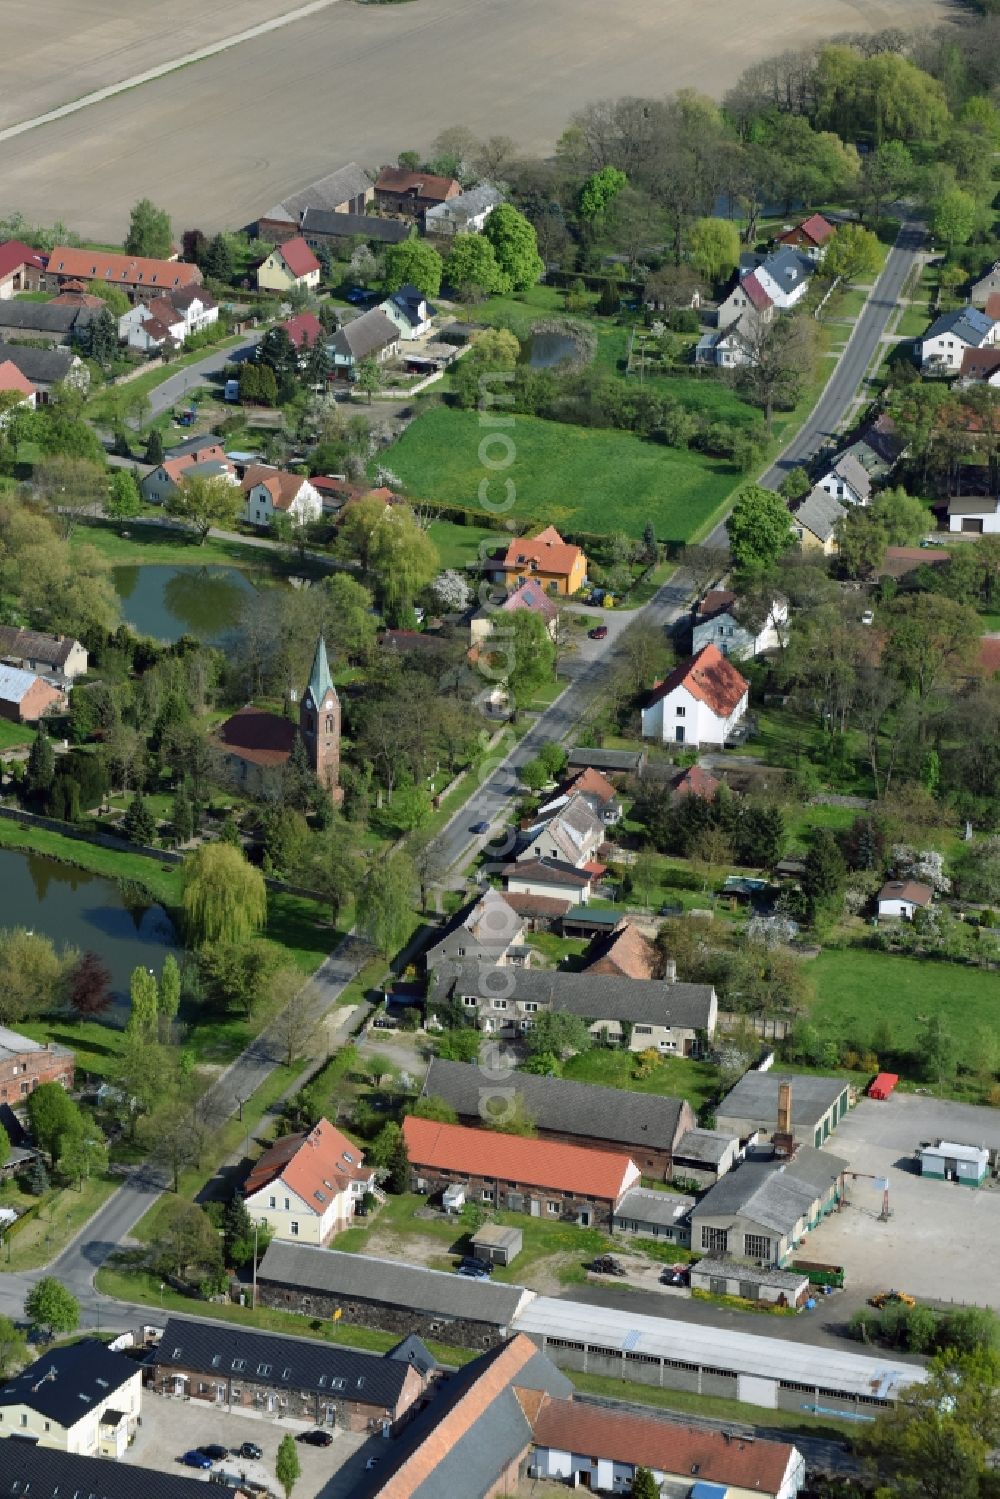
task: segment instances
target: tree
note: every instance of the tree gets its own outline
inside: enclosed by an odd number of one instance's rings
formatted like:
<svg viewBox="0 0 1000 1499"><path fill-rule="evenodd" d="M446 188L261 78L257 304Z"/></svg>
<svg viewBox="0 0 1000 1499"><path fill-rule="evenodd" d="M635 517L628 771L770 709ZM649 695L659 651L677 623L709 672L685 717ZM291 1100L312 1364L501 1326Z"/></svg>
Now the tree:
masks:
<svg viewBox="0 0 1000 1499"><path fill-rule="evenodd" d="M756 484L749 484L740 489L727 523L730 549L734 565L745 572L761 571L774 563L793 544L794 536L786 503L779 495Z"/></svg>
<svg viewBox="0 0 1000 1499"><path fill-rule="evenodd" d="M194 1202L178 1201L167 1204L158 1232L157 1245L161 1272L186 1277L188 1273L210 1268L221 1263L221 1247L217 1231L207 1213Z"/></svg>
<svg viewBox="0 0 1000 1499"><path fill-rule="evenodd" d="M490 670L505 681L508 692L518 710L526 708L540 687L553 679L555 668L555 648L542 617L526 609L514 611L509 627L500 639L498 630L488 639Z"/></svg>
<svg viewBox="0 0 1000 1499"><path fill-rule="evenodd" d="M105 372L109 369L116 357L118 346L118 325L109 308L105 305L95 312L86 330L86 347L89 355Z"/></svg>
<svg viewBox="0 0 1000 1499"><path fill-rule="evenodd" d="M538 281L544 273L544 264L538 252L536 232L530 222L510 204L501 204L491 213L484 226L483 235L492 244L500 270L509 278L513 290L524 290Z"/></svg>
<svg viewBox="0 0 1000 1499"><path fill-rule="evenodd" d="M226 1264L237 1268L247 1265L253 1260L255 1239L253 1222L242 1198L236 1195L226 1203L223 1214L223 1256Z"/></svg>
<svg viewBox="0 0 1000 1499"><path fill-rule="evenodd" d="M764 411L767 436L771 435L774 408L790 409L795 404L804 382L810 378L816 361L817 327L815 319L805 315L792 314L775 318L770 322L756 316L746 320L743 337L746 351L746 362L736 367L732 373L733 381L746 398Z"/></svg>
<svg viewBox="0 0 1000 1499"><path fill-rule="evenodd" d="M264 364L244 363L239 378L239 394L241 403L275 406L278 400L278 383L273 369Z"/></svg>
<svg viewBox="0 0 1000 1499"><path fill-rule="evenodd" d="M164 259L169 258L173 252L171 221L166 211L158 208L147 198L143 198L131 210L129 231L124 244L125 251L130 255Z"/></svg>
<svg viewBox="0 0 1000 1499"><path fill-rule="evenodd" d="M279 324L268 329L258 347L257 359L259 366L271 369L279 383L284 379L293 379L298 371L299 355L286 329Z"/></svg>
<svg viewBox="0 0 1000 1499"><path fill-rule="evenodd" d="M39 722L29 753L24 784L26 793L29 799L39 805L45 802L52 788L55 772L55 758L52 742L43 724Z"/></svg>
<svg viewBox="0 0 1000 1499"><path fill-rule="evenodd" d="M127 1028L130 1035L143 1039L151 1039L156 1035L158 1000L158 988L155 976L151 970L144 966L137 966L132 972L130 979L130 999L131 1005Z"/></svg>
<svg viewBox="0 0 1000 1499"><path fill-rule="evenodd" d="M887 608L888 635L882 660L883 670L891 670L916 693L921 701L925 701L946 678L959 674L973 659L979 634L979 621L974 609L937 593L919 593L897 597Z"/></svg>
<svg viewBox="0 0 1000 1499"><path fill-rule="evenodd" d="M89 295L96 296L106 303L108 308L115 318L119 318L129 311L131 304L127 294L122 287L108 282L95 280L88 284L87 291Z"/></svg>
<svg viewBox="0 0 1000 1499"><path fill-rule="evenodd" d="M696 221L691 229L689 237L689 251L692 264L712 284L720 282L738 263L741 249L738 225L733 219L703 218Z"/></svg>
<svg viewBox="0 0 1000 1499"><path fill-rule="evenodd" d="M918 1052L926 1079L940 1085L954 1075L956 1064L956 1045L946 1021L939 1012L926 1017L918 1036Z"/></svg>
<svg viewBox="0 0 1000 1499"><path fill-rule="evenodd" d="M95 1125L89 1123L67 1138L60 1157L59 1166L61 1176L82 1191L82 1183L95 1175L99 1175L107 1169L108 1153L105 1139Z"/></svg>
<svg viewBox="0 0 1000 1499"><path fill-rule="evenodd" d="M147 440L145 456L146 463L155 466L162 464L164 453L162 434L158 428L153 428L150 432Z"/></svg>
<svg viewBox="0 0 1000 1499"><path fill-rule="evenodd" d="M6 1129L0 1124L0 1168L4 1167L9 1160L11 1148L11 1141Z"/></svg>
<svg viewBox="0 0 1000 1499"><path fill-rule="evenodd" d="M35 489L51 508L53 518L63 537L69 539L81 517L96 515L107 498L108 485L107 472L102 461L96 461L90 457L54 452L35 465L33 479Z"/></svg>
<svg viewBox="0 0 1000 1499"><path fill-rule="evenodd" d="M58 1335L69 1335L79 1326L80 1308L77 1300L55 1276L45 1276L34 1285L25 1299L24 1308L25 1314L32 1327L45 1336L46 1342Z"/></svg>
<svg viewBox="0 0 1000 1499"><path fill-rule="evenodd" d="M651 1470L645 1467L640 1466L636 1468L630 1488L631 1499L659 1499L660 1488Z"/></svg>
<svg viewBox="0 0 1000 1499"><path fill-rule="evenodd" d="M190 526L202 544L213 526L224 528L233 525L244 505L244 497L240 486L223 477L181 477L163 502L166 513Z"/></svg>
<svg viewBox="0 0 1000 1499"><path fill-rule="evenodd" d="M261 872L249 865L240 849L220 843L198 848L187 856L182 867L183 905L186 931L192 944L199 947L214 943L236 943L248 940L263 928L267 913L267 892Z"/></svg>
<svg viewBox="0 0 1000 1499"><path fill-rule="evenodd" d="M888 540L885 528L881 525L872 507L850 506L837 524L836 531L839 565L847 576L853 578L868 578L879 569L885 557Z"/></svg>
<svg viewBox="0 0 1000 1499"><path fill-rule="evenodd" d="M872 218L877 222L880 218L883 204L906 191L912 181L914 173L914 164L910 151L902 141L886 141L874 151L869 151L863 159L861 171L861 190L864 203L870 209Z"/></svg>
<svg viewBox="0 0 1000 1499"><path fill-rule="evenodd" d="M426 297L436 296L440 290L444 264L441 256L427 240L411 238L395 245L390 245L385 252L384 261L383 290L388 295L409 284L414 285Z"/></svg>
<svg viewBox="0 0 1000 1499"><path fill-rule="evenodd" d="M104 506L106 516L120 523L128 521L139 515L142 509L142 498L134 476L129 470L117 469L112 476L110 492Z"/></svg>
<svg viewBox="0 0 1000 1499"><path fill-rule="evenodd" d="M366 394L370 405L374 394L381 389L384 383L384 373L381 365L374 356L368 356L360 361L357 366L355 382L358 388Z"/></svg>
<svg viewBox="0 0 1000 1499"><path fill-rule="evenodd" d="M138 845L151 845L156 835L156 820L150 812L140 791L135 791L121 823L121 829L124 836L131 842Z"/></svg>
<svg viewBox="0 0 1000 1499"><path fill-rule="evenodd" d="M586 1021L579 1016L567 1013L539 1013L524 1039L529 1056L549 1052L561 1060L575 1052L585 1052L591 1047L592 1040Z"/></svg>
<svg viewBox="0 0 1000 1499"><path fill-rule="evenodd" d="M12 1319L0 1315L0 1379L5 1380L19 1369L27 1361L27 1337Z"/></svg>
<svg viewBox="0 0 1000 1499"><path fill-rule="evenodd" d="M379 953L387 958L404 944L410 932L410 915L417 881L411 858L406 852L398 850L371 862L357 897L357 924Z"/></svg>
<svg viewBox="0 0 1000 1499"><path fill-rule="evenodd" d="M289 1067L298 1059L314 1055L317 1047L318 1014L316 993L311 985L303 985L301 974L295 969L286 966L278 971L273 982L273 993L280 1007L271 1025L271 1031L277 1041L284 1064Z"/></svg>
<svg viewBox="0 0 1000 1499"><path fill-rule="evenodd" d="M177 843L187 842L192 838L195 828L195 820L194 809L186 789L183 785L178 788L174 798L171 813L171 828L174 839Z"/></svg>
<svg viewBox="0 0 1000 1499"><path fill-rule="evenodd" d="M615 166L606 166L591 174L584 182L580 190L578 201L578 208L581 218L590 223L605 217L613 202L625 188L628 180L626 174Z"/></svg>
<svg viewBox="0 0 1000 1499"><path fill-rule="evenodd" d="M805 858L801 882L802 888L813 908L830 901L839 895L846 877L846 866L834 834L828 829L820 827L814 831L812 843Z"/></svg>
<svg viewBox="0 0 1000 1499"><path fill-rule="evenodd" d="M220 282L228 282L232 280L235 267L233 255L228 241L224 234L218 233L206 246L201 263L205 276Z"/></svg>
<svg viewBox="0 0 1000 1499"><path fill-rule="evenodd" d="M943 242L950 253L968 242L976 227L978 212L975 197L957 186L942 193L933 206L931 225L933 234Z"/></svg>
<svg viewBox="0 0 1000 1499"><path fill-rule="evenodd" d="M168 1026L175 1019L179 1009L181 993L181 982L179 966L173 953L168 953L161 974L158 996L158 1013L166 1022Z"/></svg>
<svg viewBox="0 0 1000 1499"><path fill-rule="evenodd" d="M104 1013L110 1008L112 1001L110 989L112 975L110 970L98 954L92 951L85 951L70 972L66 1002L80 1019L91 1019Z"/></svg>
<svg viewBox="0 0 1000 1499"><path fill-rule="evenodd" d="M501 271L492 244L479 233L463 233L455 236L443 268L443 279L447 285L458 290L465 297L503 293L510 290L510 279Z"/></svg>
<svg viewBox="0 0 1000 1499"><path fill-rule="evenodd" d="M471 594L469 583L461 573L454 569L447 569L434 579L431 588L438 602L444 609L455 612L463 612L469 605Z"/></svg>
<svg viewBox="0 0 1000 1499"><path fill-rule="evenodd" d="M882 258L879 242L875 234L857 224L846 223L839 226L828 243L822 266L823 274L848 282L866 279L878 273L881 268Z"/></svg>
<svg viewBox="0 0 1000 1499"><path fill-rule="evenodd" d="M379 599L390 621L400 622L406 619L414 598L433 578L439 567L439 557L436 548L408 505L388 505L376 497L363 500L351 506L340 527L340 543L346 553L357 558L363 571L375 582Z"/></svg>
<svg viewBox="0 0 1000 1499"><path fill-rule="evenodd" d="M21 927L0 930L0 1023L9 1024L52 1011L62 1002L69 973L78 956L74 951L64 949L60 955L48 937Z"/></svg>
<svg viewBox="0 0 1000 1499"><path fill-rule="evenodd" d="M459 1121L457 1111L440 1096L432 1095L422 1095L406 1110L408 1114L418 1118L456 1125Z"/></svg>
<svg viewBox="0 0 1000 1499"><path fill-rule="evenodd" d="M47 1152L53 1165L57 1163L64 1140L79 1128L80 1114L78 1106L61 1085L53 1082L41 1084L28 1095L27 1110L33 1138L40 1147Z"/></svg>

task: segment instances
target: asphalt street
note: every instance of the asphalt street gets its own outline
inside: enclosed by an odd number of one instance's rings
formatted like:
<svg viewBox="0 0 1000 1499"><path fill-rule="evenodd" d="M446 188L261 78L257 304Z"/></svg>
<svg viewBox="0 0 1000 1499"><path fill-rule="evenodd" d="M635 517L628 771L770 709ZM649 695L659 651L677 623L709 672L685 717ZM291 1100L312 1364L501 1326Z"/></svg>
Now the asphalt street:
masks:
<svg viewBox="0 0 1000 1499"><path fill-rule="evenodd" d="M248 332L245 343L214 351L202 359L186 366L156 387L150 394L151 417L155 418L175 405L184 401L188 392L193 390L207 378L221 374L227 364L242 362L249 359L266 330Z"/></svg>

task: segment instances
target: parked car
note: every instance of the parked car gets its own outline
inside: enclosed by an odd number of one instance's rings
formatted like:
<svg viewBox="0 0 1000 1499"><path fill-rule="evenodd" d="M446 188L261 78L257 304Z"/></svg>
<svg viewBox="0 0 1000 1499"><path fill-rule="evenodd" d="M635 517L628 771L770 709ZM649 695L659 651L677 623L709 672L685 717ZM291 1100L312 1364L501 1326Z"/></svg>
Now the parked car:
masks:
<svg viewBox="0 0 1000 1499"><path fill-rule="evenodd" d="M470 830L473 834L480 835L488 833L490 829L490 822L485 820L481 820L474 823L470 826Z"/></svg>
<svg viewBox="0 0 1000 1499"><path fill-rule="evenodd" d="M871 609L867 609L862 613L860 621L862 625L869 626L874 625L874 613Z"/></svg>
<svg viewBox="0 0 1000 1499"><path fill-rule="evenodd" d="M182 1454L179 1460L181 1464L201 1470L209 1470L212 1466L212 1460L199 1450L192 1449Z"/></svg>
<svg viewBox="0 0 1000 1499"><path fill-rule="evenodd" d="M660 1276L660 1282L668 1286L681 1287L688 1283L689 1273L688 1267L680 1264L665 1266Z"/></svg>
<svg viewBox="0 0 1000 1499"><path fill-rule="evenodd" d="M353 305L361 305L374 299L374 294L363 288L357 287L352 287L347 291L346 296L347 302Z"/></svg>
<svg viewBox="0 0 1000 1499"><path fill-rule="evenodd" d="M588 633L589 638L595 640L604 640L608 635L608 627L605 625L600 625L591 629Z"/></svg>
<svg viewBox="0 0 1000 1499"><path fill-rule="evenodd" d="M219 1444L208 1444L200 1446L197 1450L212 1462L221 1461L229 1456L229 1449Z"/></svg>
<svg viewBox="0 0 1000 1499"><path fill-rule="evenodd" d="M490 1279L492 1267L489 1263L478 1258L466 1255L461 1261L458 1267L458 1274L471 1278L482 1279Z"/></svg>
<svg viewBox="0 0 1000 1499"><path fill-rule="evenodd" d="M380 1455L373 1455L366 1460L366 1470L373 1470L380 1460Z"/></svg>
<svg viewBox="0 0 1000 1499"><path fill-rule="evenodd" d="M257 1444L251 1441L244 1441L238 1448L234 1449L232 1455L250 1460L260 1460L263 1456L262 1448Z"/></svg>
<svg viewBox="0 0 1000 1499"><path fill-rule="evenodd" d="M311 1445L326 1447L333 1443L333 1435L327 1430L318 1428L299 1433L297 1437L298 1441Z"/></svg>

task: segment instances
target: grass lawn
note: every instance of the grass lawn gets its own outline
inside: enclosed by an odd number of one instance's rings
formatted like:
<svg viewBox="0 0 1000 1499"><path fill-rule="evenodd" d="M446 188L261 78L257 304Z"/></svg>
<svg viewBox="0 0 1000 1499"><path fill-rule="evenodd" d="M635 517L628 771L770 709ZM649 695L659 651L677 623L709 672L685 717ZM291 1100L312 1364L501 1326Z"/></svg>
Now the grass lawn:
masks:
<svg viewBox="0 0 1000 1499"><path fill-rule="evenodd" d="M778 1428L790 1437L798 1431L815 1439L825 1437L839 1441L857 1434L857 1424L780 1410L763 1411L759 1407L728 1399L634 1383L608 1376L571 1371L569 1375L578 1391L620 1401L648 1406L669 1412L706 1417Z"/></svg>
<svg viewBox="0 0 1000 1499"><path fill-rule="evenodd" d="M462 525L451 521L439 519L432 522L427 532L438 551L442 568L456 568L460 569L478 564L480 560L480 543L485 540L491 551L503 545L505 540L502 533L473 525Z"/></svg>
<svg viewBox="0 0 1000 1499"><path fill-rule="evenodd" d="M175 374L209 356L216 350L236 346L245 342L245 335L232 335L211 346L206 346L161 365L131 381L126 389L130 395L141 394L147 396L155 389ZM105 387L94 394L85 405L84 414L90 419L98 422L111 420L114 414L114 397L121 387ZM183 400L188 401L192 392L188 392Z"/></svg>
<svg viewBox="0 0 1000 1499"><path fill-rule="evenodd" d="M989 633L1000 632L1000 612L992 612L984 611L979 614L980 627L983 633ZM15 728L12 724L10 727Z"/></svg>
<svg viewBox="0 0 1000 1499"><path fill-rule="evenodd" d="M53 1042L69 1048L75 1053L77 1072L83 1071L103 1077L116 1077L118 1061L125 1039L125 1031L98 1021L82 1021L54 1017L48 1019L20 1022L17 1029L33 1039L45 1043Z"/></svg>
<svg viewBox="0 0 1000 1499"><path fill-rule="evenodd" d="M687 450L674 449L618 431L585 428L518 414L503 435L513 440L516 458L507 470L492 473L484 467L479 445L490 430L481 426L480 413L437 406L416 419L393 448L388 460L413 498L457 504L477 511L480 481L493 479L492 496L502 496L504 480L512 481L517 491L510 517L523 527L542 522L578 532L603 533L624 530L637 538L651 518L662 541L685 541L713 515L740 477L733 466ZM495 462L503 456L497 442L487 455Z"/></svg>
<svg viewBox="0 0 1000 1499"><path fill-rule="evenodd" d="M174 565L184 563L224 565L280 574L290 571L300 573L304 570L297 561L288 567L282 552L276 548L253 547L209 537L201 545L191 533L140 522L129 522L125 528L127 536L108 522L83 522L74 531L71 545L92 545L113 566L152 564Z"/></svg>
<svg viewBox="0 0 1000 1499"><path fill-rule="evenodd" d="M976 1066L979 1033L996 1028L998 987L995 973L948 963L851 948L826 950L808 967L818 993L809 1017L820 1033L835 1040L869 1042L876 1021L887 1021L900 1053L914 1049L923 1018L942 1013L955 1040L958 1061L973 1070Z"/></svg>
<svg viewBox="0 0 1000 1499"><path fill-rule="evenodd" d="M528 337L536 321L557 315L573 318L582 315L566 313L564 290L549 285L536 285L519 295L492 297L470 309L470 315L475 321L494 326L508 327L520 338ZM598 298L596 292L592 297L595 306Z"/></svg>
<svg viewBox="0 0 1000 1499"><path fill-rule="evenodd" d="M385 1353L399 1341L398 1335L364 1327L267 1308L252 1308L190 1299L162 1284L158 1276L147 1272L132 1272L105 1266L98 1271L95 1282L98 1293L118 1300L136 1302L184 1315L212 1318L291 1336L307 1337L337 1345ZM453 1365L463 1364L476 1356L476 1350L463 1349L440 1343L428 1342L428 1346L441 1363Z"/></svg>
<svg viewBox="0 0 1000 1499"><path fill-rule="evenodd" d="M5 720L0 720L0 751L17 748L31 743L35 736L35 730L33 726L26 724L15 724Z"/></svg>
<svg viewBox="0 0 1000 1499"><path fill-rule="evenodd" d="M1 1268L11 1273L45 1266L59 1254L90 1218L122 1184L120 1177L99 1176L82 1183L82 1190L68 1187L55 1192L45 1199L41 1211L10 1241L10 1259L4 1258Z"/></svg>
<svg viewBox="0 0 1000 1499"><path fill-rule="evenodd" d="M575 1055L563 1065L563 1077L608 1087L666 1096L686 1097L696 1112L714 1099L718 1087L718 1072L714 1065L680 1057L663 1057L648 1077L636 1078L637 1056L630 1052L612 1048L594 1047L588 1051Z"/></svg>
<svg viewBox="0 0 1000 1499"><path fill-rule="evenodd" d="M924 334L930 322L930 318L925 308L918 305L905 308L893 330L903 338L917 338Z"/></svg>

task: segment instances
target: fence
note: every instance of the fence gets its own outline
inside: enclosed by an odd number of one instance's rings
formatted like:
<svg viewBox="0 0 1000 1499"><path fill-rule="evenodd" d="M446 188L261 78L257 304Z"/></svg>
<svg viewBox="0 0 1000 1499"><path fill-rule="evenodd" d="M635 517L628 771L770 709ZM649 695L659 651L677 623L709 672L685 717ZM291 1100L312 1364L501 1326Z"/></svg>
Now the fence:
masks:
<svg viewBox="0 0 1000 1499"><path fill-rule="evenodd" d="M789 1018L765 1015L751 1015L734 1012L718 1011L717 1023L720 1030L729 1032L747 1026L760 1038L765 1040L784 1041L793 1029L793 1021Z"/></svg>

